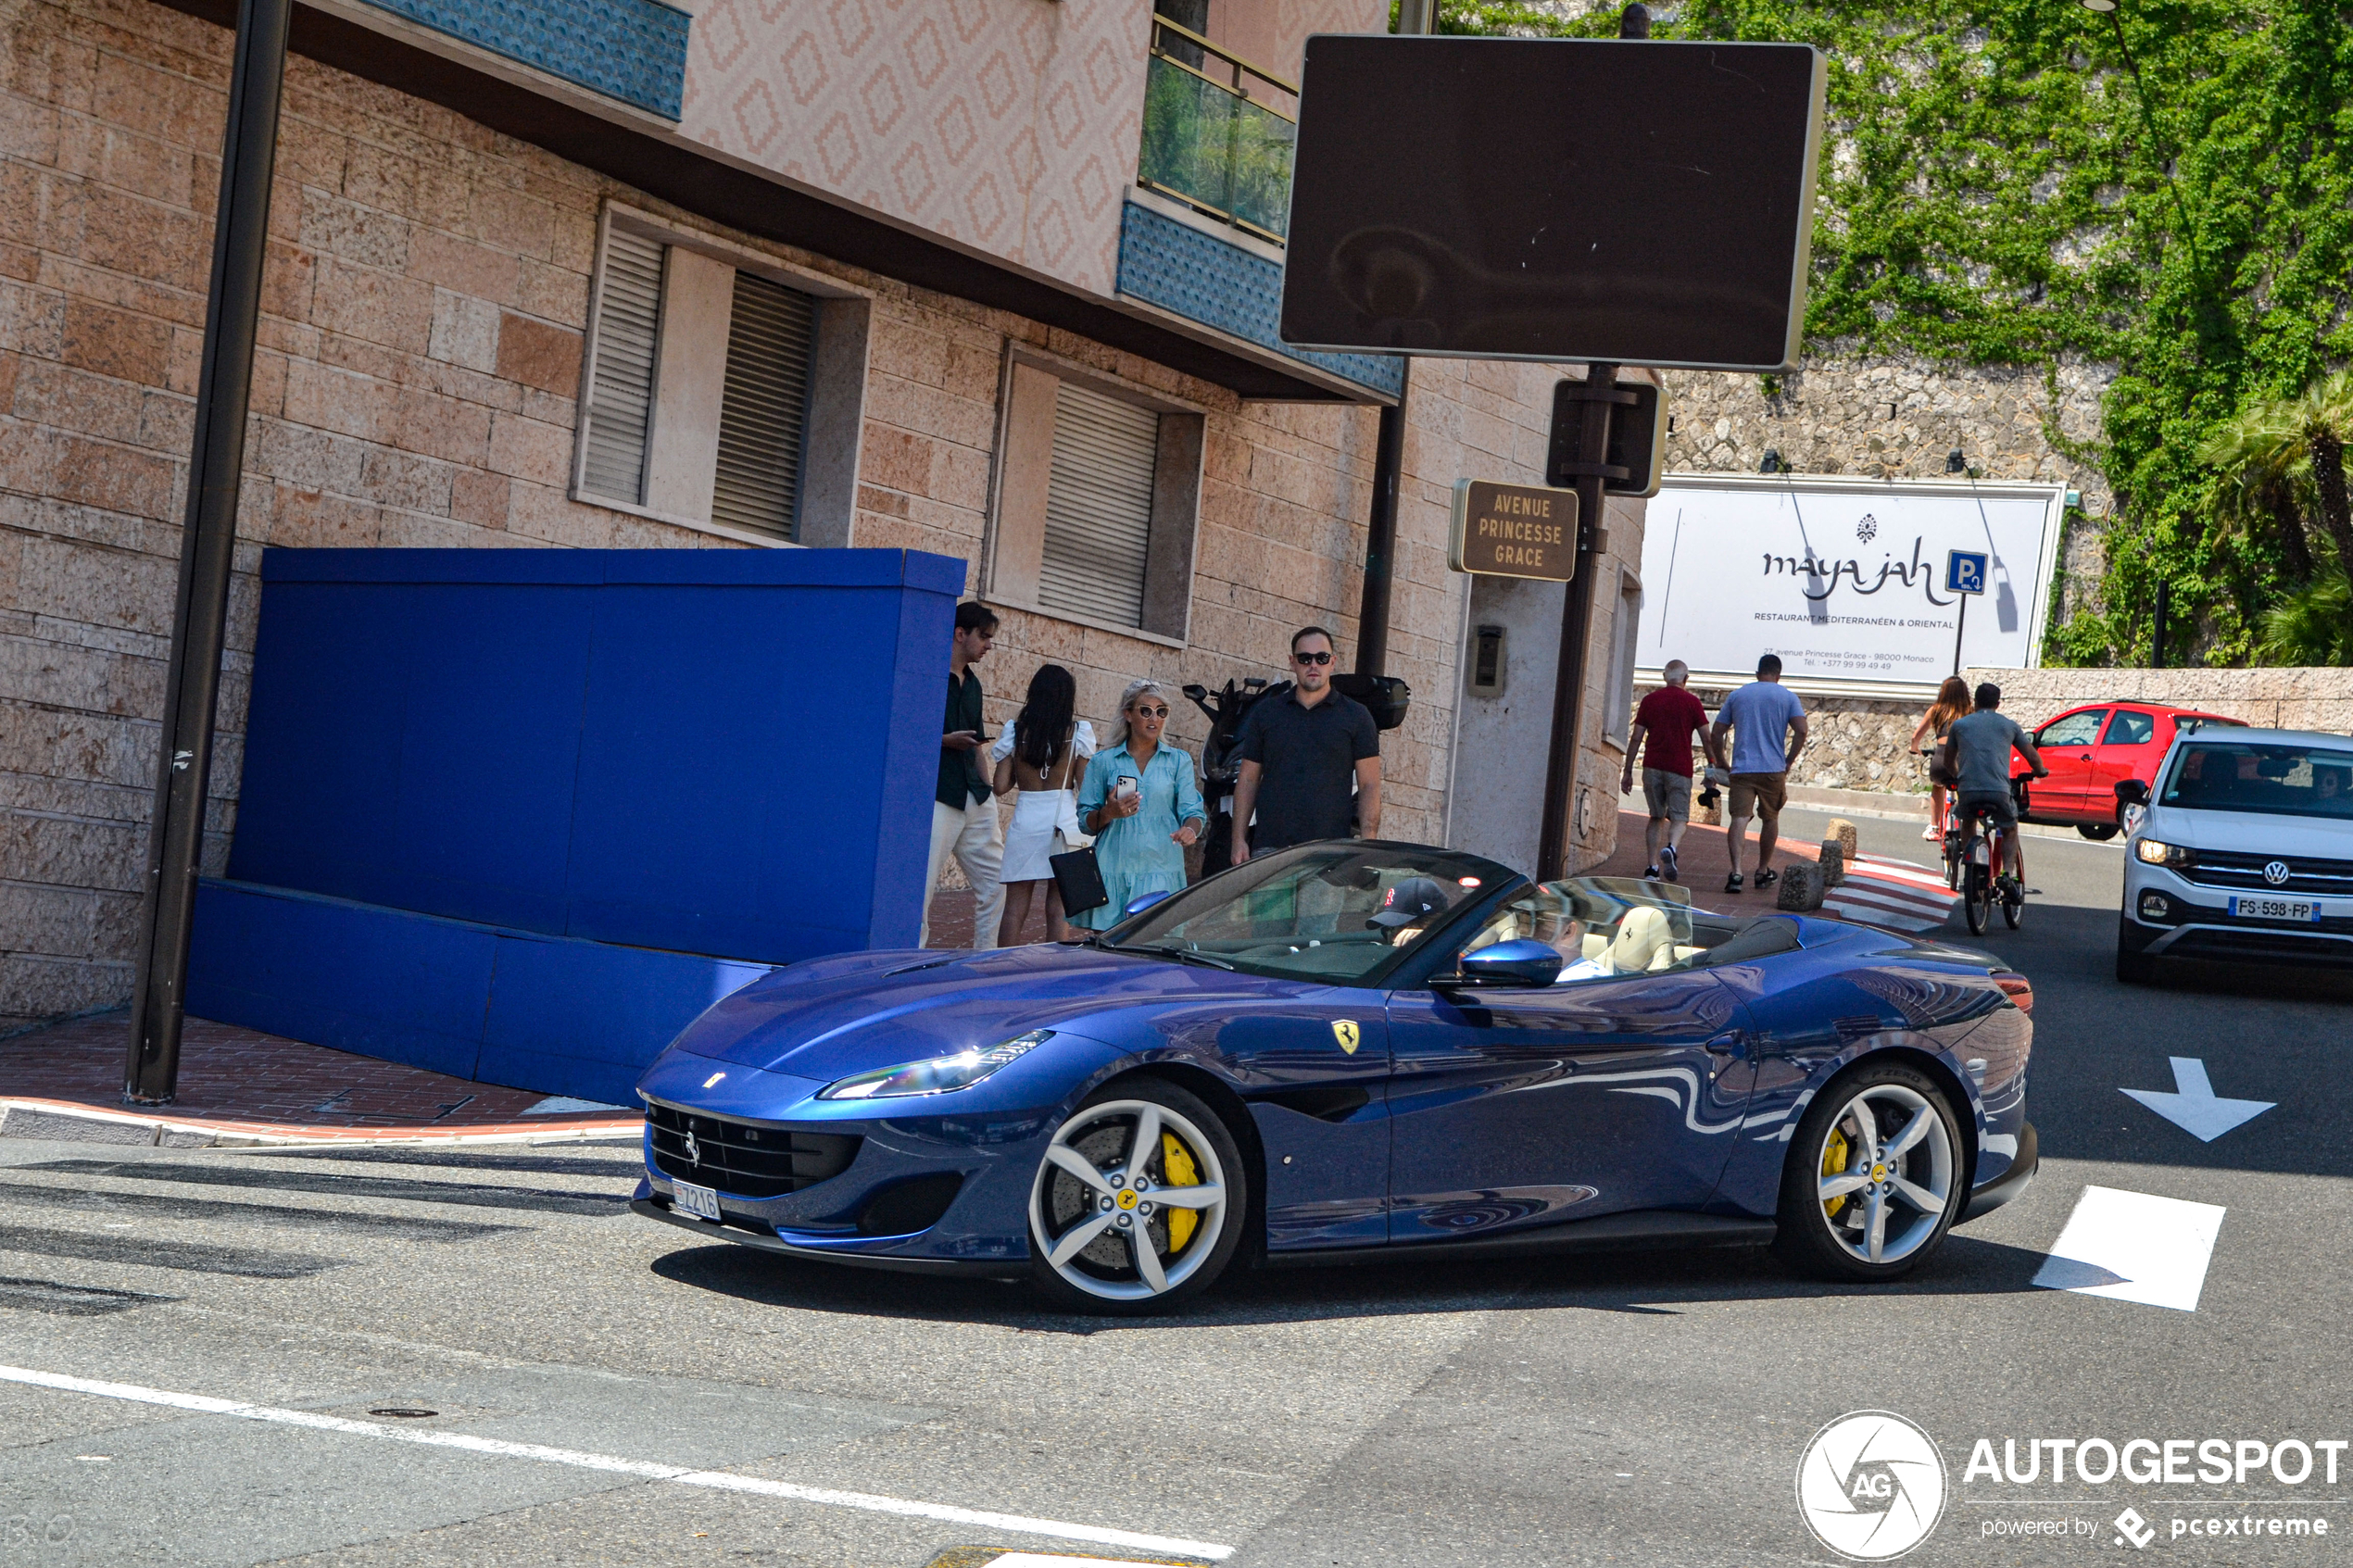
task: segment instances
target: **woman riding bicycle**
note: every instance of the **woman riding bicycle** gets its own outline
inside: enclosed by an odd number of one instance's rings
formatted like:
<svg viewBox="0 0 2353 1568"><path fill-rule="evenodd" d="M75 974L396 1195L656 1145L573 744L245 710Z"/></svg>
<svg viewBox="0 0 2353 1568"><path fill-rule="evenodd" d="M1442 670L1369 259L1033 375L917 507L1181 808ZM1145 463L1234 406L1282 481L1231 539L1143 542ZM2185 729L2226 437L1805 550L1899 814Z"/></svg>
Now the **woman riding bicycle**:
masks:
<svg viewBox="0 0 2353 1568"><path fill-rule="evenodd" d="M1909 742L1910 749L1922 755L1931 785L1929 824L1921 835L1924 840L1934 841L1943 837L1947 792L1951 781L1936 769L1933 759L1937 742L1943 741L1952 723L1969 710L1971 696L1966 683L1957 675L1944 680L1934 703L1919 721Z"/></svg>
<svg viewBox="0 0 2353 1568"><path fill-rule="evenodd" d="M1958 782L1956 796L1956 814L1963 822L1982 811L1990 830L2001 834L2004 873L1995 884L2002 903L2011 904L2023 896L2022 846L2011 787L2011 754L2014 749L2027 759L2036 778L2046 777L2048 771L2027 733L1997 710L2002 693L1990 682L1975 688L1975 711L1953 721L1946 733Z"/></svg>

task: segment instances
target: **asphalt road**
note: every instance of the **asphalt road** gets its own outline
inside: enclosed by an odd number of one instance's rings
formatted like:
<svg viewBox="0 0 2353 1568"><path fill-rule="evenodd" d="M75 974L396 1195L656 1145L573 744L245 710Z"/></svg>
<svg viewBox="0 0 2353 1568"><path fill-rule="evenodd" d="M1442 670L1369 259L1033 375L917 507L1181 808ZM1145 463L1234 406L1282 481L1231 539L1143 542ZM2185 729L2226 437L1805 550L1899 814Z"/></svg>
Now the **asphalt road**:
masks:
<svg viewBox="0 0 2353 1568"><path fill-rule="evenodd" d="M349 1159L0 1142L0 1564L299 1563L975 1564L998 1549L1165 1562L1229 1547L1236 1566L1830 1562L1802 1521L1793 1485L1809 1437L1846 1411L1894 1411L1934 1438L1948 1478L1941 1523L1906 1562L2037 1564L2133 1552L2112 1521L2129 1505L2156 1530L2147 1549L2221 1563L2326 1562L2353 1536L2353 1460L2292 1486L2258 1464L2244 1483L2099 1484L1965 1476L1975 1443L2070 1438L2315 1442L2353 1437L2353 1318L2344 1287L2353 1161L2333 1069L2348 1038L2345 993L2258 977L2159 992L2120 987L2108 972L2121 859L2117 847L2035 840L2026 928L1982 940L2034 980L2038 1028L2031 1104L2045 1162L2026 1197L1958 1234L1934 1263L1892 1290L1841 1289L1791 1276L1760 1252L1646 1254L1487 1266L1271 1274L1239 1280L1190 1316L1116 1323L1045 1314L1023 1289L832 1271L706 1244L626 1214L633 1147ZM2192 1311L2034 1285L2087 1186L2222 1209ZM2277 1104L2208 1144L2119 1092L2174 1089L2173 1056L2201 1060L2218 1095ZM1865 847L1917 859L1915 827L1866 821ZM2330 1521L2328 1537L2259 1534L2272 1518ZM1163 1539L1156 1548L1051 1533L1065 1526ZM2242 1533L2208 1542L2203 1523L2228 1514ZM2157 1238L2178 1273L2195 1249ZM2056 1520L2067 1536L2009 1533Z"/></svg>

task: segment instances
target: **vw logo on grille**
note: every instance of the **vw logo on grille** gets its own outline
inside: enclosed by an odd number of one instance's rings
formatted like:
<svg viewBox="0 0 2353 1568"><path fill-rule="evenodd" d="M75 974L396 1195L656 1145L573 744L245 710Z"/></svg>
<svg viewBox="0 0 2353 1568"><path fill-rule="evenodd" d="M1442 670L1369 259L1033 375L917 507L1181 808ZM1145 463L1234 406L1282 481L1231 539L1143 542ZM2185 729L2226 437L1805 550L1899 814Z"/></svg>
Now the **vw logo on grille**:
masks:
<svg viewBox="0 0 2353 1568"><path fill-rule="evenodd" d="M689 1128L683 1134L683 1150L691 1164L699 1165L699 1147L693 1131Z"/></svg>
<svg viewBox="0 0 2353 1568"><path fill-rule="evenodd" d="M2275 886L2283 885L2289 878L2292 870L2285 861L2274 859L2263 867L2262 874L2267 884Z"/></svg>

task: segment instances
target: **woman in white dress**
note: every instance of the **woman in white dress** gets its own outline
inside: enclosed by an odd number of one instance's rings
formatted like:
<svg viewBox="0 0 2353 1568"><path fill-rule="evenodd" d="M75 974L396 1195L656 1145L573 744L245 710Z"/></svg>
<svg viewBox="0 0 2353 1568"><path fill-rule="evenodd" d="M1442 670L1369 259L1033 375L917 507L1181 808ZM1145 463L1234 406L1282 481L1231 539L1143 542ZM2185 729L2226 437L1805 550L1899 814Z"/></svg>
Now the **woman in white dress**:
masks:
<svg viewBox="0 0 2353 1568"><path fill-rule="evenodd" d="M1074 675L1064 667L1047 663L1033 676L1022 711L1006 722L991 754L995 763L994 787L999 796L1018 791L1015 813L1005 838L1000 878L1006 893L998 946L1016 946L1041 888L1051 940L1070 941L1073 934L1063 914L1049 857L1082 847L1073 789L1080 769L1098 748L1090 723L1074 718L1076 689Z"/></svg>

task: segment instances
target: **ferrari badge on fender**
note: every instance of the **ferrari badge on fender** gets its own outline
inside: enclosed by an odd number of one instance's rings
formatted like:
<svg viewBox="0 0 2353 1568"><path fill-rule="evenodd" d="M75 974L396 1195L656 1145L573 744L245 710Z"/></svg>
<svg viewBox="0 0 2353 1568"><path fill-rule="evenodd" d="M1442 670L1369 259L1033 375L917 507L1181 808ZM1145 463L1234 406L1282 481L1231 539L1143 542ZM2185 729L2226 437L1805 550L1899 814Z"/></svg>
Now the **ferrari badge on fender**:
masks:
<svg viewBox="0 0 2353 1568"><path fill-rule="evenodd" d="M1356 1050L1360 1042L1360 1030L1356 1022L1350 1020L1335 1020L1331 1026L1334 1034L1344 1052L1353 1055Z"/></svg>

